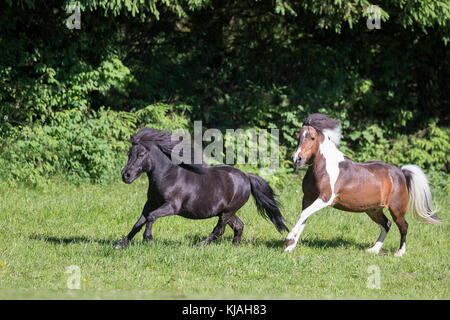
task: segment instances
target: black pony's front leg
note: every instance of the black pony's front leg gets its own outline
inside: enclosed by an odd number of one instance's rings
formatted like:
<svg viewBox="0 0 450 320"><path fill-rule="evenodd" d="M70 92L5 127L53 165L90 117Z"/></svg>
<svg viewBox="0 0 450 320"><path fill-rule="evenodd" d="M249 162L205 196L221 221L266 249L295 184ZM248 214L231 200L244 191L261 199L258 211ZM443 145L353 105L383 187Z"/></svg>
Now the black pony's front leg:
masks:
<svg viewBox="0 0 450 320"><path fill-rule="evenodd" d="M140 230L146 222L147 220L148 215L150 211L150 207L149 202L146 202L143 209L142 213L139 219L134 225L132 229L128 235L116 243L115 248L116 249L121 249L127 246L129 241L134 237L136 233L140 231Z"/></svg>
<svg viewBox="0 0 450 320"><path fill-rule="evenodd" d="M161 217L172 215L176 212L170 204L165 204L158 208L159 209L154 210L147 214L149 205L147 202L140 218L133 227L129 234L123 239L118 242L115 249L120 249L126 246L128 243L134 236L142 227L146 222L147 224L146 230L144 234L144 238L145 240L146 234L151 236L151 227L155 220Z"/></svg>
<svg viewBox="0 0 450 320"><path fill-rule="evenodd" d="M148 215L146 227L143 236L143 240L148 243L152 241L153 237L152 236L152 226L156 219L170 215L172 215L176 213L173 206L169 204L165 204L153 211Z"/></svg>

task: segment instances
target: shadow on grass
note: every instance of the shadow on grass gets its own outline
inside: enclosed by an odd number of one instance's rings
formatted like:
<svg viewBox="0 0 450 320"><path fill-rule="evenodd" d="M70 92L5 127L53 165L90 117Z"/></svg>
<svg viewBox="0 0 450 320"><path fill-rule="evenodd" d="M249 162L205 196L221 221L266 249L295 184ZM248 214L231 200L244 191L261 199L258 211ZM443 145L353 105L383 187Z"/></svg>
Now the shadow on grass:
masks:
<svg viewBox="0 0 450 320"><path fill-rule="evenodd" d="M305 246L317 248L334 248L345 247L347 248L352 247L357 249L364 250L370 246L368 244L356 242L350 239L345 239L340 237L336 237L331 239L305 239L300 242L300 245Z"/></svg>
<svg viewBox="0 0 450 320"><path fill-rule="evenodd" d="M301 239L297 245L299 247L304 246L314 248L340 248L338 247L350 248L351 247L359 249L367 249L370 245L363 243L359 243L354 241L350 239L346 239L339 237L328 239ZM242 241L254 245L264 245L270 248L281 249L285 249L284 240L272 240L252 239L254 240Z"/></svg>
<svg viewBox="0 0 450 320"><path fill-rule="evenodd" d="M58 245L67 245L85 243L96 243L101 245L113 247L122 238L108 239L98 239L90 237L81 236L65 237L55 237L57 236L40 235L34 234L29 236L29 240L35 240L42 241ZM207 236L195 235L189 235L186 237L187 241L180 240L180 241L173 240L167 239L160 239L156 238L151 242L147 245L156 244L166 246L182 245L191 244L194 246L198 243L204 240ZM136 237L129 242L129 246L144 244L148 244L143 241L141 237Z"/></svg>
<svg viewBox="0 0 450 320"><path fill-rule="evenodd" d="M97 243L103 245L108 245L112 246L120 239L98 239L81 236L67 237L53 237L55 236L38 235L34 234L29 237L32 240L38 240L60 245L66 245L80 243L88 243L92 242Z"/></svg>
<svg viewBox="0 0 450 320"><path fill-rule="evenodd" d="M96 243L105 246L113 247L119 239L98 239L84 236L64 237L60 237L34 234L29 237L32 240L44 241L58 245L66 245L84 243ZM369 244L356 242L350 239L346 239L339 237L328 239L304 239L299 242L297 246L305 246L315 248L325 248L352 247L357 249L364 250L368 248ZM149 245L153 244L165 246L171 246L190 245L194 247L206 238L209 235L203 234L190 234L185 236L184 240L161 239L155 238ZM284 249L284 239L280 240L276 239L272 240L254 239L247 239L243 238L241 242L242 245L246 245L265 246L274 249ZM233 236L224 236L211 242L212 245L217 244L232 244ZM145 243L137 237L128 244L131 246Z"/></svg>

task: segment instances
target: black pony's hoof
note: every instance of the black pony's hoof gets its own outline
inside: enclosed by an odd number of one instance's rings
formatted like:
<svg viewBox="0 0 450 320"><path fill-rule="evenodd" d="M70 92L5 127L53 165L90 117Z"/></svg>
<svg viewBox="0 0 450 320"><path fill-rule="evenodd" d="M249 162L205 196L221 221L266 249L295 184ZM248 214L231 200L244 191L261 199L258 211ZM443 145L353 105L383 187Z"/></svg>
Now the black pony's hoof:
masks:
<svg viewBox="0 0 450 320"><path fill-rule="evenodd" d="M207 240L204 240L196 244L196 248L199 248L205 246L209 243Z"/></svg>
<svg viewBox="0 0 450 320"><path fill-rule="evenodd" d="M153 240L153 238L144 238L143 241L144 244L150 244Z"/></svg>
<svg viewBox="0 0 450 320"><path fill-rule="evenodd" d="M126 246L127 248L128 242L121 240L119 241L115 244L114 249L119 250L124 249Z"/></svg>

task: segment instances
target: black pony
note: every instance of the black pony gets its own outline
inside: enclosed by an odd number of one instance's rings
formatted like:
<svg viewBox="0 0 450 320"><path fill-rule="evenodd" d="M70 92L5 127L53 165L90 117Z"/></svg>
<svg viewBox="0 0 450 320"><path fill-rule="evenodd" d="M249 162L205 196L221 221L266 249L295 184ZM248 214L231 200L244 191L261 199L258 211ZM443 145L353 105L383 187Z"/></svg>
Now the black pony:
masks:
<svg viewBox="0 0 450 320"><path fill-rule="evenodd" d="M132 183L141 173L146 172L149 180L147 199L140 217L128 235L116 244L116 249L120 249L126 246L139 230L146 224L145 231L143 235L144 241L148 242L152 240L152 226L156 219L171 215L179 215L186 218L195 219L203 219L218 216L219 220L212 233L198 245L204 245L221 236L224 232L227 224L234 230L233 244L240 244L244 223L236 216L236 212L249 200L250 191L254 197L258 211L262 216L270 219L280 233L283 229L288 231L274 197L273 191L266 181L254 174L246 174L235 168L227 165L217 165L209 167L195 164L174 164L171 159L172 150L179 143L171 141L171 134L167 131L160 131L148 128L143 128L131 138L132 145L128 154L128 162L122 171L123 181L128 184Z"/></svg>

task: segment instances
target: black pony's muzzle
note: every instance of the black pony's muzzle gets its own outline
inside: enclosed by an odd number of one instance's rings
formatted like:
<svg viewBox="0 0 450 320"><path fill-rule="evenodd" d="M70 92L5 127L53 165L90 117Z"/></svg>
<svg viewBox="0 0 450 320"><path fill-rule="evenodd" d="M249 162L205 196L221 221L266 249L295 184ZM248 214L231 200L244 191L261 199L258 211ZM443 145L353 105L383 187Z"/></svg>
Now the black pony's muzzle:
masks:
<svg viewBox="0 0 450 320"><path fill-rule="evenodd" d="M123 182L127 183L131 183L131 177L130 173L126 172L128 173L124 173L123 172L122 177Z"/></svg>
<svg viewBox="0 0 450 320"><path fill-rule="evenodd" d="M130 184L136 179L137 179L140 174L135 173L128 169L129 168L124 168L122 172L122 178L123 182L128 183L126 184Z"/></svg>

